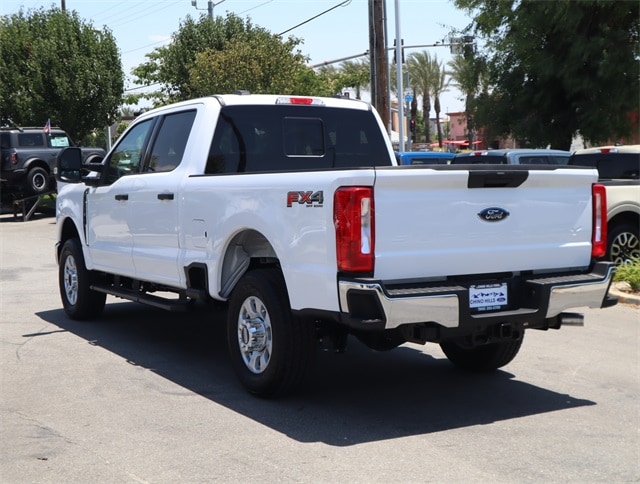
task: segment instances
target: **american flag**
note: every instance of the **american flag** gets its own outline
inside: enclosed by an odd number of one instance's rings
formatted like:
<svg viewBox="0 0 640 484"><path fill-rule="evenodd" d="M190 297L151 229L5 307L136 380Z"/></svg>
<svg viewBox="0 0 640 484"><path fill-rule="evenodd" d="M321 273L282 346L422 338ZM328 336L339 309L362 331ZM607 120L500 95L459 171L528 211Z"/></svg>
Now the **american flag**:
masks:
<svg viewBox="0 0 640 484"><path fill-rule="evenodd" d="M46 123L44 127L44 132L48 134L50 133L51 128L50 119L47 119Z"/></svg>

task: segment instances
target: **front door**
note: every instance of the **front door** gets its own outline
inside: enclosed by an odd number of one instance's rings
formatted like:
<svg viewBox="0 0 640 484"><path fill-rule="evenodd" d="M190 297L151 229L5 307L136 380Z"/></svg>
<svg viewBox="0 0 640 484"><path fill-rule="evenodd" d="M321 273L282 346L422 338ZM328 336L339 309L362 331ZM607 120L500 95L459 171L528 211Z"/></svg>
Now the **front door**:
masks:
<svg viewBox="0 0 640 484"><path fill-rule="evenodd" d="M103 173L101 186L90 189L87 195L87 245L95 269L135 277L135 269L132 258L133 240L129 226L130 213L133 208L131 202L135 188L135 178L139 176L141 161L144 157L144 151L155 120L147 120L131 128L120 141L105 161L105 173Z"/></svg>

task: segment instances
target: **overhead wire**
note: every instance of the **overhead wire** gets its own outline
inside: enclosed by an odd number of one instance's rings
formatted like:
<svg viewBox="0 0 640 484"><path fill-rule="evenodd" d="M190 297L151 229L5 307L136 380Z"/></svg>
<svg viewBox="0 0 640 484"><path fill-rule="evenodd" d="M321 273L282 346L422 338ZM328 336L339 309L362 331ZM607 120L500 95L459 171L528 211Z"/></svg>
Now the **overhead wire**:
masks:
<svg viewBox="0 0 640 484"><path fill-rule="evenodd" d="M346 0L310 18L284 31L276 35L280 36L293 30L331 11L339 7L348 5L352 0Z"/></svg>

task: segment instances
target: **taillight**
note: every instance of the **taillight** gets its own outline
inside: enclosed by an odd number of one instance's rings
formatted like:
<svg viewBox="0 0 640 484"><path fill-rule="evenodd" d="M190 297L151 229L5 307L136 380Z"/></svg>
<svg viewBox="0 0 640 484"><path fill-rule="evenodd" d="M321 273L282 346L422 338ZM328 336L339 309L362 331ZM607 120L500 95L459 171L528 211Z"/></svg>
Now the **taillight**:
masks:
<svg viewBox="0 0 640 484"><path fill-rule="evenodd" d="M373 273L374 267L374 203L372 187L341 187L335 192L334 201L334 222L336 233L337 259L337 267L339 272L360 272Z"/></svg>
<svg viewBox="0 0 640 484"><path fill-rule="evenodd" d="M604 186L600 184L592 184L592 191L593 222L592 231L592 257L596 258L600 258L605 256L607 248L607 214L606 191Z"/></svg>
<svg viewBox="0 0 640 484"><path fill-rule="evenodd" d="M12 165L16 165L18 162L18 156L16 152L12 152L11 154L10 152L9 160L11 164Z"/></svg>

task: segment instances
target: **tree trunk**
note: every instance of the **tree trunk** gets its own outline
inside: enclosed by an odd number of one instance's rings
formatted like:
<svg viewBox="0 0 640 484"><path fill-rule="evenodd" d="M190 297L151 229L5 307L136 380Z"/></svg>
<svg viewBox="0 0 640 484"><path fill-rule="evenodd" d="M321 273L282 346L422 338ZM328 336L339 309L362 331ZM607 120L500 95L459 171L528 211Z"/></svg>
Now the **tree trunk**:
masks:
<svg viewBox="0 0 640 484"><path fill-rule="evenodd" d="M414 123L415 123L417 116L417 94L415 88L413 91L413 98L410 107L410 119L414 121ZM414 132L410 132L411 138L412 138L412 142L417 142L418 135L417 131L417 127Z"/></svg>
<svg viewBox="0 0 640 484"><path fill-rule="evenodd" d="M439 96L436 96L434 102L434 108L436 116L437 135L439 147L441 150L443 146L443 141L442 130L440 122L440 110L441 108L440 103Z"/></svg>
<svg viewBox="0 0 640 484"><path fill-rule="evenodd" d="M431 106L430 99L428 93L423 93L423 114L425 125L425 141L427 144L431 144L430 129L430 114Z"/></svg>

